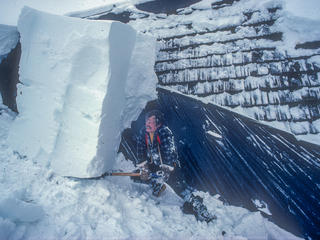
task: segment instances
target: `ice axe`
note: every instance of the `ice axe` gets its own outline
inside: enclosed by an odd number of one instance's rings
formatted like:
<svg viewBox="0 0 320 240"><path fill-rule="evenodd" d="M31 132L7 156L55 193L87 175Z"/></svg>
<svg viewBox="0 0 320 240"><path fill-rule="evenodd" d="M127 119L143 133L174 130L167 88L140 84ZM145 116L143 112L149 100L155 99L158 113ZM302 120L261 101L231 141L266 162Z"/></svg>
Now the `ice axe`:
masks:
<svg viewBox="0 0 320 240"><path fill-rule="evenodd" d="M141 177L141 172L106 172L100 176L96 177L91 177L83 178L68 176L66 177L73 180L82 180L80 179L87 180L97 180L102 179L108 176L124 176L137 177ZM159 170L157 173L150 173L150 178L157 178L162 176L162 174Z"/></svg>
<svg viewBox="0 0 320 240"><path fill-rule="evenodd" d="M139 177L141 176L141 172L111 172L109 173L105 173L100 177L111 176L126 176L135 177ZM164 173L163 171L158 171L155 173L149 173L150 178L156 178L163 177Z"/></svg>
<svg viewBox="0 0 320 240"><path fill-rule="evenodd" d="M108 176L125 176L140 177L141 175L141 173L139 172L106 172L101 175L102 176L92 177L84 177L84 178L69 176L65 176L68 178L74 180L82 180L80 179L87 180L97 180L102 179Z"/></svg>

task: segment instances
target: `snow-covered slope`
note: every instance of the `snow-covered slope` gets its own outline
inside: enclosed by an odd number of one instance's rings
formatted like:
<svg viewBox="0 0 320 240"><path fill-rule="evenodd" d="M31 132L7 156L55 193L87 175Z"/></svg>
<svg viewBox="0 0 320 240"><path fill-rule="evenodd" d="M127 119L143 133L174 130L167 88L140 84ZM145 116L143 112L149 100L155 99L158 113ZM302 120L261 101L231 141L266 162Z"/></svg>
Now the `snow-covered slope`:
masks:
<svg viewBox="0 0 320 240"><path fill-rule="evenodd" d="M38 9L38 10L48 12L54 14L62 15L68 12L79 11L84 10L88 11L90 9L99 7L110 4L119 2L123 2L125 0L70 0L66 1L62 0L48 0L44 1L40 0L0 0L1 7L0 10L0 24L3 24L16 26L17 24L21 9L25 6Z"/></svg>
<svg viewBox="0 0 320 240"><path fill-rule="evenodd" d="M273 239L299 239L281 229L261 216L259 212L250 212L243 208L224 205L218 198L199 192L204 198L209 210L218 217L217 221L209 224L197 222L193 215L184 215L180 209L181 202L170 190L164 198L171 197L170 201L150 197L152 190L147 186L136 184L126 177L111 177L99 180L74 180L58 176L34 159L22 156L7 145L6 139L15 115L9 110L0 110L0 117L0 222L0 239L16 240L25 239L125 239L219 239L229 240L260 239L264 240ZM119 154L115 168L131 171L134 167Z"/></svg>
<svg viewBox="0 0 320 240"><path fill-rule="evenodd" d="M17 98L19 114L13 125L8 138L8 142L16 151L46 165L50 163L52 168L59 174L79 177L98 176L112 168L116 156L122 129L129 126L131 121L135 119L147 101L155 98L155 90L156 78L153 68L155 56L155 39L139 34L129 26L117 22L105 21L92 21L47 14L26 7L21 14L18 27L21 37L22 52L19 71L21 84L17 84L19 94ZM142 56L141 49L147 49Z"/></svg>

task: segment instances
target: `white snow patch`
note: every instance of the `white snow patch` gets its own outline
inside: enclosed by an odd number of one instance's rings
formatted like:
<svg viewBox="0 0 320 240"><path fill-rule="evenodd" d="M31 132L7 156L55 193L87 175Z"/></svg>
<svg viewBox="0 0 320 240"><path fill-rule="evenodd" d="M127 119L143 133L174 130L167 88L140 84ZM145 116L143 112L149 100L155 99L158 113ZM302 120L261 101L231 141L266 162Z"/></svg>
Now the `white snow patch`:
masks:
<svg viewBox="0 0 320 240"><path fill-rule="evenodd" d="M1 7L0 10L0 24L3 24L16 26L18 21L19 15L23 7L26 6L42 11L54 14L63 15L69 15L72 13L77 15L77 13L86 12L90 14L95 14L96 10L103 11L107 11L111 9L115 6L121 5L132 6L135 4L147 2L153 0L70 0L66 1L62 0L45 0L47 1L39 0L0 0Z"/></svg>
<svg viewBox="0 0 320 240"><path fill-rule="evenodd" d="M285 3L285 10L295 16L300 17L307 18L315 20L320 20L320 14L319 16L320 9L320 5L318 0L308 0L304 1L298 0L286 0Z"/></svg>
<svg viewBox="0 0 320 240"><path fill-rule="evenodd" d="M263 212L268 215L272 215L272 214L269 209L267 203L265 203L265 202L261 200L255 199L256 200L252 200L252 201L255 205L259 211Z"/></svg>
<svg viewBox="0 0 320 240"><path fill-rule="evenodd" d="M295 48L297 44L301 44L306 42L319 41L320 39L320 31L318 27L320 23L320 19L314 20L316 19L310 19L305 17L301 17L293 16L289 13L284 13L282 17L277 21L276 25L278 29L284 33L283 38L283 44L276 47L281 51L287 51L289 54L294 55L305 54L306 50L296 50Z"/></svg>
<svg viewBox="0 0 320 240"><path fill-rule="evenodd" d="M39 220L43 217L44 213L42 208L36 204L35 203L23 201L19 199L14 196L11 196L11 197L0 199L0 217L8 219L12 221L29 222L34 222Z"/></svg>
<svg viewBox="0 0 320 240"><path fill-rule="evenodd" d="M206 132L208 134L217 139L222 139L223 137L219 134L210 130Z"/></svg>
<svg viewBox="0 0 320 240"><path fill-rule="evenodd" d="M95 8L101 6L108 5L119 2L123 2L125 0L70 0L66 1L62 0L45 0L47 1L39 0L1 0L0 17L0 23L10 25L17 25L17 23L21 9L25 6L52 13L62 15L68 12L75 11L85 10Z"/></svg>

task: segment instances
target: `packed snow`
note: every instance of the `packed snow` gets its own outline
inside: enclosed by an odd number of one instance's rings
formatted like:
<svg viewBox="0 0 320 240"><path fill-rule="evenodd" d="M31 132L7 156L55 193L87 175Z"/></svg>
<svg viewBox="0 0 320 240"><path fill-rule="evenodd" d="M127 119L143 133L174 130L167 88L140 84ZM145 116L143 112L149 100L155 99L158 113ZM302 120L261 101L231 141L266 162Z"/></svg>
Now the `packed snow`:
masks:
<svg viewBox="0 0 320 240"><path fill-rule="evenodd" d="M20 12L23 7L26 6L50 13L55 14L63 15L69 12L93 9L99 7L116 3L127 1L128 0L70 0L66 1L62 0L45 0L47 1L39 0L0 0L0 6L1 4L0 13L0 23L3 24L16 26L17 24Z"/></svg>
<svg viewBox="0 0 320 240"><path fill-rule="evenodd" d="M285 10L292 14L293 15L299 17L307 18L315 20L320 20L320 16L319 14L320 8L319 1L315 0L308 0L304 1L298 0L288 0L286 1L285 2Z"/></svg>
<svg viewBox="0 0 320 240"><path fill-rule="evenodd" d="M19 113L13 125L8 138L8 143L17 151L46 165L50 164L54 171L62 175L81 177L99 176L107 170L111 169L119 146L121 133L123 129L130 126L131 121L135 120L148 101L156 98L156 77L152 67L155 60L155 38L138 34L129 26L121 23L109 21L92 21L48 14L28 8L24 8L21 14L18 27L21 37L22 53L19 72L21 84L18 84L18 91L17 104ZM27 142L20 136L28 136ZM146 49L141 55L142 49Z"/></svg>
<svg viewBox="0 0 320 240"><path fill-rule="evenodd" d="M163 196L157 199L151 196L152 189L148 186L134 183L127 177L109 177L99 180L81 180L59 176L36 160L22 155L12 149L7 143L7 137L16 115L6 108L0 112L0 160L1 164L0 179L0 239L40 239L44 236L49 239L108 239L112 238L123 239L236 239L299 239L290 233L286 232L267 220L258 212L250 212L244 208L229 206L220 201L218 196L211 196L207 193L201 192L195 193L203 197L209 211L217 216L217 220L212 223L197 222L193 215L184 215L180 209L182 200L169 188ZM123 155L119 155L114 168L129 171L134 169L132 163L124 159Z"/></svg>

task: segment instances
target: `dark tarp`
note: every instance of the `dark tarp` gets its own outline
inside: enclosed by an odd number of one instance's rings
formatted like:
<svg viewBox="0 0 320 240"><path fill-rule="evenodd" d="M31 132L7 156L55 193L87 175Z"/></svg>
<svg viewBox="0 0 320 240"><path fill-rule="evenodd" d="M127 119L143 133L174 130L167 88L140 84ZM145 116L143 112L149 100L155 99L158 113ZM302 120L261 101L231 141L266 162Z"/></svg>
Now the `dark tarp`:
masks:
<svg viewBox="0 0 320 240"><path fill-rule="evenodd" d="M272 215L267 217L281 227L299 236L310 237L314 239L320 239L320 146L298 141L291 134L275 129L213 104L207 104L186 96L163 89L158 89L158 100L149 103L136 122L132 122L132 128L124 130L120 150L128 158L136 160L135 141L137 134L144 123L144 112L157 107L165 114L166 124L170 127L174 134L178 149L179 156L189 185L200 190L207 191L213 194L220 194L225 203L244 207L252 211L258 211L253 201L257 199L266 203ZM208 131L214 132L221 135L222 139L211 136Z"/></svg>

